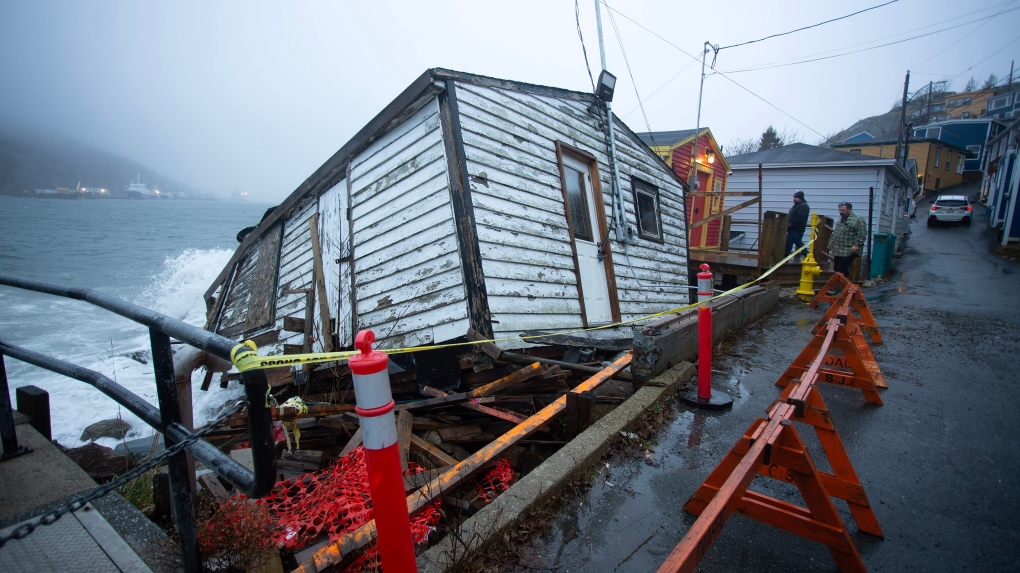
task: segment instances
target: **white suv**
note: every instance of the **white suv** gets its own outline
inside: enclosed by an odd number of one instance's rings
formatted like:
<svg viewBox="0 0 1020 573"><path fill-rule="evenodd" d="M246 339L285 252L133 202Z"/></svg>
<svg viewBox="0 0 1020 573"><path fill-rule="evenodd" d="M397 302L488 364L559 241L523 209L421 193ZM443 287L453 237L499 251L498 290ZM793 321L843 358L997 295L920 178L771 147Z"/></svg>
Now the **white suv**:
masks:
<svg viewBox="0 0 1020 573"><path fill-rule="evenodd" d="M958 222L962 221L966 226L970 226L972 218L972 207L968 196L962 195L944 195L938 197L931 207L928 218L927 223L929 227L933 226L936 222Z"/></svg>

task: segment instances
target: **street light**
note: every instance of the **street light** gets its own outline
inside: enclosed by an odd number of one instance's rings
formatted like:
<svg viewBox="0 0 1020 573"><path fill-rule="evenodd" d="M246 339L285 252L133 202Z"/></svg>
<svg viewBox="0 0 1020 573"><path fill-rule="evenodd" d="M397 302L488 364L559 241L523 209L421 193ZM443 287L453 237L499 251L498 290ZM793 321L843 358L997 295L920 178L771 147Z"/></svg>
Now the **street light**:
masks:
<svg viewBox="0 0 1020 573"><path fill-rule="evenodd" d="M616 77L612 74L604 69L600 73L598 80L598 84L596 94L599 99L606 102L612 102L615 89Z"/></svg>

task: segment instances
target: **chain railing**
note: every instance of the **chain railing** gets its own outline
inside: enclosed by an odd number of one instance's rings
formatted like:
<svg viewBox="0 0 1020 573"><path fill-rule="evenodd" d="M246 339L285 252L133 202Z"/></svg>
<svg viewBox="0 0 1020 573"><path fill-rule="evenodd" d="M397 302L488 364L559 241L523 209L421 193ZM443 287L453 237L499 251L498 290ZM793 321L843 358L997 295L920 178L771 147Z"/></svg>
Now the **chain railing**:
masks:
<svg viewBox="0 0 1020 573"><path fill-rule="evenodd" d="M113 480L77 497L69 503L50 512L26 521L7 534L0 534L0 549L9 541L23 539L33 532L41 525L51 525L67 513L77 511L87 504L112 492L152 469L160 466L165 461L210 433L218 427L230 420L232 416L243 411L248 406L247 401L241 400L231 409L186 439L141 462L132 469Z"/></svg>
<svg viewBox="0 0 1020 573"><path fill-rule="evenodd" d="M81 508L90 501L103 496L130 479L165 461L168 467L171 495L184 569L188 573L201 571L197 534L191 488L192 478L184 451L189 453L248 497L261 498L271 491L276 479L275 455L271 414L265 403L265 393L268 383L264 371L257 369L242 372L248 411L248 427L253 457L253 472L201 438L235 413L226 414L196 433L183 425L175 380L171 337L225 360L231 360L231 353L239 344L235 341L145 308L90 289L75 288L0 274L0 284L31 291L84 301L134 321L149 328L158 403L158 409L102 374L38 353L0 341L0 386L6 388L6 373L3 363L5 355L89 384L113 399L163 435L166 451L143 464L115 481L97 488L55 511L37 517L0 540L0 547L9 540L26 537L39 526L54 523L63 515ZM8 400L4 418L12 416ZM4 448L10 442L5 435Z"/></svg>

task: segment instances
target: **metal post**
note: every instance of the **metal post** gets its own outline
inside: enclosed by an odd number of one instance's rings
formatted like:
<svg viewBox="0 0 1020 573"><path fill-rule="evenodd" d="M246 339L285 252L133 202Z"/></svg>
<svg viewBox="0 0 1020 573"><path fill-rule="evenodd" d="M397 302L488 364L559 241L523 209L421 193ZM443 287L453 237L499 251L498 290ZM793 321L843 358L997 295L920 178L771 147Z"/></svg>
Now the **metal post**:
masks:
<svg viewBox="0 0 1020 573"><path fill-rule="evenodd" d="M625 228L624 209L622 197L616 151L611 102L605 102L606 106L610 152L610 157L613 174L613 210L615 231L617 240L623 242L629 242L629 234ZM602 71L606 71L606 62L602 32L599 0L595 0L595 5Z"/></svg>
<svg viewBox="0 0 1020 573"><path fill-rule="evenodd" d="M6 460L32 451L31 449L19 446L15 426L3 354L0 354L0 441L2 441L2 453L0 453L0 460Z"/></svg>
<svg viewBox="0 0 1020 573"><path fill-rule="evenodd" d="M698 384L694 393L683 396L680 400L686 404L701 409L720 410L732 407L732 400L729 396L722 393L713 394L711 390L711 371L713 336L712 329L712 310L708 302L712 297L714 286L714 278L707 263L699 265L702 272L698 272L698 295L699 299L698 318Z"/></svg>
<svg viewBox="0 0 1020 573"><path fill-rule="evenodd" d="M895 153L895 159L899 160L902 156L902 145L904 133L907 100L909 85L910 72L908 70L906 75L903 92L901 107L900 121L898 127L898 136L897 145Z"/></svg>
<svg viewBox="0 0 1020 573"><path fill-rule="evenodd" d="M201 573L201 561L199 557L197 533L194 511L189 483L188 466L185 456L181 453L167 460L174 516L177 527L184 571L188 573ZM169 448L172 444L173 440L167 431L170 424L179 424L181 420L180 407L174 373L173 358L169 336L151 327L150 336L157 395L159 403L161 427L165 446Z"/></svg>
<svg viewBox="0 0 1020 573"><path fill-rule="evenodd" d="M870 186L869 191L869 211L867 237L867 259L863 253L860 255L861 261L861 267L865 277L870 277L870 273L872 252L872 241L874 206L874 200L875 188Z"/></svg>
<svg viewBox="0 0 1020 573"><path fill-rule="evenodd" d="M379 553L383 570L391 572L412 572L417 571L407 503L404 494L404 484L390 384L387 368L388 356L371 348L376 336L370 329L357 333L355 344L360 353L350 358L348 364L351 370L357 405L355 411L360 419L369 477L369 486L376 526Z"/></svg>

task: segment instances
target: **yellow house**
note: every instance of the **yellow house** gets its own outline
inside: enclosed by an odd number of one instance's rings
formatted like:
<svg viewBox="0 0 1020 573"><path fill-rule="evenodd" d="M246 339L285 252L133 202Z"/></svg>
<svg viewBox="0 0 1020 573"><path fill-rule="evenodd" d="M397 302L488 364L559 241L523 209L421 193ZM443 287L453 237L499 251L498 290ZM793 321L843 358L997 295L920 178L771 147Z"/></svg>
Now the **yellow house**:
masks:
<svg viewBox="0 0 1020 573"><path fill-rule="evenodd" d="M941 140L922 138L924 139L910 139L907 157L916 161L919 187L925 191L937 191L963 183L964 162L968 154L967 150ZM864 142L835 144L831 148L875 157L894 158L896 154L897 141L888 141L869 140Z"/></svg>

